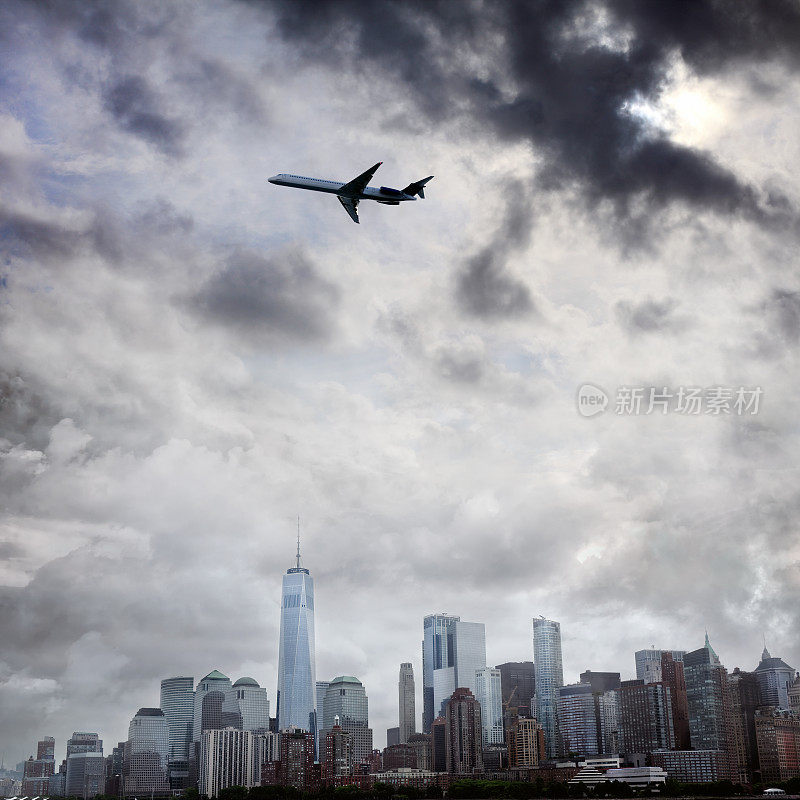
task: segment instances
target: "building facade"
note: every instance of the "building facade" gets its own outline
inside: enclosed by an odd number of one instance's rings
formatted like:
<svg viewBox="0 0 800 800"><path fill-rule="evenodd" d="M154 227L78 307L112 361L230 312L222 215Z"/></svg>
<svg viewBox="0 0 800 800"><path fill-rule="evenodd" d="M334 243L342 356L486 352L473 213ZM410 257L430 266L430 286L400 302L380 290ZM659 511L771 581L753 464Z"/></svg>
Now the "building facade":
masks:
<svg viewBox="0 0 800 800"><path fill-rule="evenodd" d="M23 776L20 789L23 795L32 796L44 796L50 793L51 780L55 773L55 741L53 737L46 737L37 743L37 755L35 759L31 757L24 763Z"/></svg>
<svg viewBox="0 0 800 800"><path fill-rule="evenodd" d="M535 718L516 717L507 737L510 768L521 767L536 768L545 757L545 742L543 728Z"/></svg>
<svg viewBox="0 0 800 800"><path fill-rule="evenodd" d="M104 791L105 781L105 760L103 756L103 743L98 734L91 732L74 732L72 736L67 743L67 751L65 781L65 796L91 797Z"/></svg>
<svg viewBox="0 0 800 800"><path fill-rule="evenodd" d="M733 716L732 729L731 733L736 756L737 770L736 780L741 783L747 783L754 780L759 770L758 754L755 725L755 713L760 704L760 686L756 675L751 672L743 672L736 667L728 676L728 688Z"/></svg>
<svg viewBox="0 0 800 800"><path fill-rule="evenodd" d="M226 718L224 710L225 698L231 687L230 679L226 675L215 669L199 681L194 693L193 722L192 741L199 743L204 730L219 730L232 724L236 721Z"/></svg>
<svg viewBox="0 0 800 800"><path fill-rule="evenodd" d="M650 754L650 759L653 766L660 767L666 771L668 778L684 783L709 783L729 778L727 752L719 750L687 750L685 751L656 751Z"/></svg>
<svg viewBox="0 0 800 800"><path fill-rule="evenodd" d="M800 715L800 672L797 672L792 683L789 687L787 693L789 705L789 710L790 710Z"/></svg>
<svg viewBox="0 0 800 800"><path fill-rule="evenodd" d="M415 684L413 665L409 662L403 662L400 666L398 685L399 703L398 711L399 729L399 743L407 743L412 735L416 733Z"/></svg>
<svg viewBox="0 0 800 800"><path fill-rule="evenodd" d="M270 707L266 689L262 687L252 677L242 677L237 680L226 694L224 710L238 715L240 726L243 730L256 731L269 731Z"/></svg>
<svg viewBox="0 0 800 800"><path fill-rule="evenodd" d="M572 754L584 756L597 755L601 749L599 742L595 699L590 683L578 683L559 687L558 691L557 708L559 743L559 756L575 758Z"/></svg>
<svg viewBox="0 0 800 800"><path fill-rule="evenodd" d="M762 654L762 658L755 671L761 690L761 705L789 710L789 700L788 691L794 680L795 670L779 658L773 658L765 646Z"/></svg>
<svg viewBox="0 0 800 800"><path fill-rule="evenodd" d="M791 711L772 706L763 706L756 711L755 724L758 754L762 782L768 783L785 781L800 775L800 718Z"/></svg>
<svg viewBox="0 0 800 800"><path fill-rule="evenodd" d="M123 790L126 797L135 797L146 795L164 797L171 794L169 778L169 727L163 711L159 708L140 708L129 724L128 739L124 746L123 765Z"/></svg>
<svg viewBox="0 0 800 800"><path fill-rule="evenodd" d="M597 704L600 729L600 741L603 754L614 754L619 753L621 749L619 729L620 721L620 706L619 689L604 692L597 697Z"/></svg>
<svg viewBox="0 0 800 800"><path fill-rule="evenodd" d="M342 729L340 725L334 724L330 731L326 731L324 748L322 756L322 778L326 785L336 785L336 778L353 775L354 769L352 738L350 734Z"/></svg>
<svg viewBox="0 0 800 800"><path fill-rule="evenodd" d="M498 668L486 667L476 672L476 685L475 696L481 707L484 746L504 744L503 713L501 681L501 674Z"/></svg>
<svg viewBox="0 0 800 800"><path fill-rule="evenodd" d="M530 712L532 699L535 693L535 686L534 665L532 661L523 662L507 662L496 666L501 676L502 703L523 710L525 716Z"/></svg>
<svg viewBox="0 0 800 800"><path fill-rule="evenodd" d="M675 740L672 711L671 689L663 683L648 683L638 680L623 681L618 691L619 701L619 735L620 749L626 753L646 753L654 750L675 748Z"/></svg>
<svg viewBox="0 0 800 800"><path fill-rule="evenodd" d="M447 772L447 720L443 717L438 717L431 723L431 770L435 772Z"/></svg>
<svg viewBox="0 0 800 800"><path fill-rule="evenodd" d="M533 620L533 640L536 693L536 718L542 726L545 736L547 758L554 758L558 756L559 741L557 707L558 703L558 689L563 686L563 674L561 644L560 623L541 617Z"/></svg>
<svg viewBox="0 0 800 800"><path fill-rule="evenodd" d="M675 659L671 651L663 651L661 659L662 684L669 687L672 705L672 716L676 749L690 749L690 735L688 703L683 662Z"/></svg>
<svg viewBox="0 0 800 800"><path fill-rule="evenodd" d="M309 571L301 566L299 538L295 565L283 577L282 590L278 673L277 714L279 731L287 730L291 727L316 734L316 682L314 616L314 583Z"/></svg>
<svg viewBox="0 0 800 800"><path fill-rule="evenodd" d="M728 689L727 673L713 649L707 635L704 647L685 654L683 659L689 714L691 748L701 751L723 751L727 756L727 772L723 777L731 780L736 774L736 761L735 744L732 737L733 725L733 710Z"/></svg>
<svg viewBox="0 0 800 800"><path fill-rule="evenodd" d="M428 771L432 769L431 760L431 734L416 733L411 736L408 743L413 749L415 754L415 761L417 769Z"/></svg>
<svg viewBox="0 0 800 800"><path fill-rule="evenodd" d="M212 798L217 797L221 790L230 786L242 786L249 787L254 785L254 777L257 773L254 763L255 752L253 732L232 728L205 730L201 737L199 779L198 790L200 794Z"/></svg>
<svg viewBox="0 0 800 800"><path fill-rule="evenodd" d="M481 707L469 688L461 687L456 689L447 705L445 721L446 772L466 775L483 771Z"/></svg>
<svg viewBox="0 0 800 800"><path fill-rule="evenodd" d="M663 653L668 653L672 656L673 660L678 662L682 661L685 651L679 650L666 650L651 648L642 650L636 651L634 655L635 656L636 678L648 682L646 679L658 675L657 680L662 680L663 676L659 675Z"/></svg>
<svg viewBox="0 0 800 800"><path fill-rule="evenodd" d="M434 719L438 716L439 712L435 707L434 696L434 671L447 667L453 663L449 653L447 631L450 624L455 621L459 621L460 617L442 613L429 615L424 618L423 629L423 732L429 733Z"/></svg>
<svg viewBox="0 0 800 800"><path fill-rule="evenodd" d="M368 699L364 687L358 679L352 676L338 676L331 681L326 690L323 703L321 729L322 733L321 740L333 728L337 717L342 730L351 734L354 763L358 764L372 752L372 731L369 726Z"/></svg>
<svg viewBox="0 0 800 800"><path fill-rule="evenodd" d="M189 762L193 738L194 716L194 676L178 676L162 680L160 690L160 706L167 722L169 733L169 762L168 769L171 788L175 790L182 790L188 787L190 768Z"/></svg>

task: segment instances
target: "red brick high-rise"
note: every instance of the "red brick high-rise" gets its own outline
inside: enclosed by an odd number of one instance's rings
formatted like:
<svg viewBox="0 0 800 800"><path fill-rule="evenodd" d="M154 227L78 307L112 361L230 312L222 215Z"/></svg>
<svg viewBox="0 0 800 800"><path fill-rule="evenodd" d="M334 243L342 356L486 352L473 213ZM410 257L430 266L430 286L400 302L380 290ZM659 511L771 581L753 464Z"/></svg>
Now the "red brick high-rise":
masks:
<svg viewBox="0 0 800 800"><path fill-rule="evenodd" d="M690 749L689 714L683 663L674 659L671 652L664 651L661 657L662 683L670 688L672 708L672 715L676 749L685 750Z"/></svg>
<svg viewBox="0 0 800 800"><path fill-rule="evenodd" d="M469 689L461 687L456 689L451 696L446 713L445 722L446 767L448 773L469 774L483 772L481 706Z"/></svg>

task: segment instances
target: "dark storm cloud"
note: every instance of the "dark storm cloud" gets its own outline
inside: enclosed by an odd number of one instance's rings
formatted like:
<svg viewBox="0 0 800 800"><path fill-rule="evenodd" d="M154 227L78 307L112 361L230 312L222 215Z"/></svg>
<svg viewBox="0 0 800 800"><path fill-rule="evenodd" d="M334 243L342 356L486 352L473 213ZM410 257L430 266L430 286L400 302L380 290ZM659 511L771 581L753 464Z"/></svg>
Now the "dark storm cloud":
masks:
<svg viewBox="0 0 800 800"><path fill-rule="evenodd" d="M479 383L484 376L485 368L484 358L471 353L463 353L455 349L442 349L438 354L436 360L436 366L439 373L446 378L457 383L472 384Z"/></svg>
<svg viewBox="0 0 800 800"><path fill-rule="evenodd" d="M381 66L434 121L466 112L504 139L532 141L546 160L540 178L547 187L569 186L576 180L587 202L611 201L619 218L629 216L633 200L657 208L676 200L724 214L741 213L755 219L786 215L786 209L761 205L759 191L713 160L710 155L670 141L634 110L637 103L658 100L674 58L679 54L698 72L722 72L753 60L782 58L796 65L800 51L800 6L788 0L772 0L743 4L730 0L671 3L609 2L604 6L571 0L477 4L427 3L275 2L279 30L291 41L304 47L305 56L339 65L347 58L358 68ZM601 11L609 13L614 30L630 32L630 42L611 47L602 41ZM484 74L473 73L466 64L481 63ZM477 276L492 270L475 266Z"/></svg>
<svg viewBox="0 0 800 800"><path fill-rule="evenodd" d="M181 125L174 119L167 116L161 108L161 103L156 94L142 77L129 75L115 82L105 93L105 106L124 129L154 145L167 155L176 156L181 154L183 133Z"/></svg>
<svg viewBox="0 0 800 800"><path fill-rule="evenodd" d="M49 400L45 399L44 392L38 391L20 375L5 371L0 364L0 439L6 439L14 445L21 444L42 448L47 444L51 428L60 418Z"/></svg>
<svg viewBox="0 0 800 800"><path fill-rule="evenodd" d="M81 241L82 236L80 232L66 229L57 223L34 218L29 214L11 209L0 207L0 237L3 241L6 252L32 254L43 256L67 256L73 254Z"/></svg>
<svg viewBox="0 0 800 800"><path fill-rule="evenodd" d="M677 330L685 326L686 321L673 314L678 305L678 301L673 298L666 298L660 302L649 298L640 302L620 301L615 306L616 317L621 326L630 334L648 333L669 330Z"/></svg>
<svg viewBox="0 0 800 800"><path fill-rule="evenodd" d="M534 304L527 286L508 272L506 266L510 257L528 243L533 225L533 210L530 194L519 180L506 181L502 194L509 199L505 217L489 243L465 261L456 277L456 298L459 305L466 313L485 319L520 316L534 311Z"/></svg>
<svg viewBox="0 0 800 800"><path fill-rule="evenodd" d="M796 344L800 338L800 292L776 289L765 303L764 308L775 332L779 333L785 341Z"/></svg>
<svg viewBox="0 0 800 800"><path fill-rule="evenodd" d="M300 252L292 251L267 257L250 251L239 251L232 256L222 270L207 281L190 301L190 306L202 316L247 335L286 338L301 341L319 340L330 334L335 326L333 312L339 301L339 289L319 275L314 265Z"/></svg>

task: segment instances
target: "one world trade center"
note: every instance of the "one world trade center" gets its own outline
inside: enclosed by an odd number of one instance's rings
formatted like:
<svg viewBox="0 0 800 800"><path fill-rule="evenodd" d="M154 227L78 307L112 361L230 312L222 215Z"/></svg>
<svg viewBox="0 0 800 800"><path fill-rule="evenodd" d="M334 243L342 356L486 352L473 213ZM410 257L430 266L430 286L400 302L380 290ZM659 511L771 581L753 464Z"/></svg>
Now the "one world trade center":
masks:
<svg viewBox="0 0 800 800"><path fill-rule="evenodd" d="M277 699L278 728L282 731L292 726L316 734L315 693L316 676L315 665L314 610L314 583L308 569L301 567L299 533L298 529L296 566L289 569L283 577L281 611Z"/></svg>

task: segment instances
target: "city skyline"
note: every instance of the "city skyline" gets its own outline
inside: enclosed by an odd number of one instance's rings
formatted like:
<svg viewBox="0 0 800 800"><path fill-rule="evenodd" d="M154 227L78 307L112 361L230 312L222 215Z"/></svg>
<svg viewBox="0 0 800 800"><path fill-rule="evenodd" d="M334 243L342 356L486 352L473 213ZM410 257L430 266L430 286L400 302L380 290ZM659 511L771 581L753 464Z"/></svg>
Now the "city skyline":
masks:
<svg viewBox="0 0 800 800"><path fill-rule="evenodd" d="M397 664L414 665L418 731L427 683L421 657L424 617L444 611L485 627L485 665L532 661L531 619L541 616L560 622L565 683L592 669L634 678L633 652L651 647L693 652L708 633L726 668L755 669L765 644L772 657L800 666L797 377L800 372L800 8L788 0L755 3L750 14L731 13L740 0L679 3L494 0L488 3L312 2L235 0L96 3L7 0L0 5L0 745L8 763L26 757L43 734L63 744L74 730L98 731L109 749L124 738L136 709L155 708L165 676L255 678L276 713L282 585L301 515L304 563L314 577L315 677L356 676L366 689L376 744L398 723ZM381 160L380 181L391 187L433 174L424 200L393 209L371 202L356 226L330 197L276 187L266 180L277 172L345 178ZM758 408L735 410L739 389L759 398ZM698 413L677 406L694 392Z"/></svg>
<svg viewBox="0 0 800 800"><path fill-rule="evenodd" d="M248 676L244 676L237 679L235 683L225 674L215 668L204 678L198 680L197 687L199 691L204 682L210 680L219 682L222 686L226 696L232 691L231 687L243 687L245 690L251 687L257 687L258 682ZM647 658L643 655L646 651L653 652L663 652L669 654L671 659L673 653L677 653L682 655L686 651L666 649L662 651L654 648L635 651L629 654L632 667L626 679L624 670L621 671L623 682L628 681L628 683L636 682L637 670L642 671L641 666ZM531 619L532 629L534 632L536 622L549 626L545 635L542 646L545 651L549 651L554 646L551 642L552 634L551 627L555 625L557 641L560 646L561 638L561 624L557 621L549 620L539 616ZM385 737L386 730L378 727L370 716L369 722L370 730L370 741L373 741L375 747L383 748L386 744ZM161 693L162 701L165 696L165 685L172 687L177 687L193 679L185 677L168 676L160 679ZM199 706L197 698L193 702L195 710L194 715L195 724L194 727L194 734L195 741L198 741L199 721L203 718L202 707L202 694L196 694L195 697L200 697ZM705 631L705 644L697 652L704 652L709 651L712 655L713 663L720 664L720 659L710 645L708 631ZM763 667L765 663L764 659L770 659L770 655L766 647L765 647L761 655L761 659L757 665L751 667L736 665L738 668L742 668L746 672L753 672L759 666ZM584 685L582 682L584 675L579 678L576 674L574 681L570 681L568 677L563 679L564 686L579 688ZM498 701L499 703L500 681L500 672L493 667L485 667L484 672L494 671L497 672L497 685ZM322 723L322 708L316 707L318 730L323 732ZM336 679L352 682L360 687L363 683L357 678L345 676ZM293 574L298 569L302 569L303 574L308 574L308 571L300 567L299 556L299 549L298 547L297 560L297 566L289 570L289 574ZM149 714L160 709L146 708L140 708L139 713L145 712ZM464 623L468 626L470 626L469 631L476 626L483 627L483 623ZM770 661L778 663L783 667L785 664L780 657L775 657ZM167 752L173 752L173 743L170 739L166 746ZM331 681L326 681L321 684L318 680L316 683L317 690L321 686L327 687ZM727 668L728 675L734 671L734 666L727 665L722 662ZM558 652L556 660L557 666L562 660L562 653ZM104 738L103 730L100 727L98 735L101 742ZM417 713L415 720L421 721L423 711ZM244 730L248 730L246 720L242 719L242 726ZM60 762L58 756L58 745L56 748L56 765ZM316 694L315 704L319 704L319 691ZM415 693L415 697L422 695L422 686L420 690ZM210 685L210 691L216 690L216 685ZM425 615L428 617L442 616L442 613L437 615ZM266 707L268 710L270 701L267 698ZM612 673L601 673L601 681L603 676ZM652 678L660 680L660 676L652 676ZM457 622L462 622L455 617L451 617ZM600 731L598 728L598 743L600 740L599 736ZM422 621L424 630L425 617ZM367 690L368 688L365 684L363 689ZM109 737L108 741L112 741L113 737ZM554 752L558 752L557 744ZM26 756L19 760L27 760ZM224 710L227 706L220 706ZM118 741L125 741L124 737ZM649 681L646 679L645 684L647 685ZM264 692L263 688L257 690ZM588 673L586 677L588 678L591 673ZM458 688L470 688L468 687L455 687ZM324 689L321 696L324 697ZM54 739L58 741L57 735ZM198 718L198 708L200 716ZM330 712L332 717L334 712ZM483 635L480 640L483 641ZM268 692L266 697L269 698ZM170 697L168 693L166 697ZM130 723L130 727L134 723Z"/></svg>

